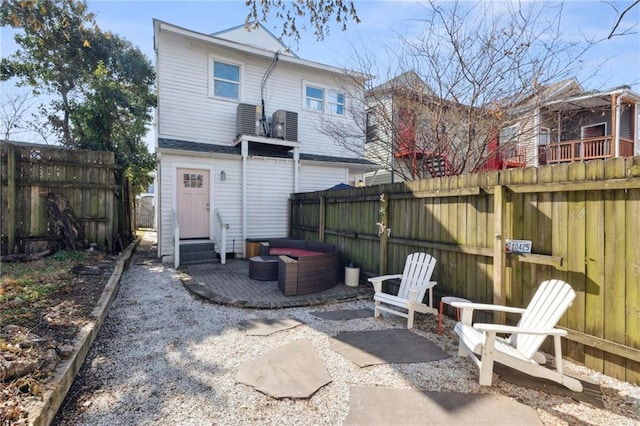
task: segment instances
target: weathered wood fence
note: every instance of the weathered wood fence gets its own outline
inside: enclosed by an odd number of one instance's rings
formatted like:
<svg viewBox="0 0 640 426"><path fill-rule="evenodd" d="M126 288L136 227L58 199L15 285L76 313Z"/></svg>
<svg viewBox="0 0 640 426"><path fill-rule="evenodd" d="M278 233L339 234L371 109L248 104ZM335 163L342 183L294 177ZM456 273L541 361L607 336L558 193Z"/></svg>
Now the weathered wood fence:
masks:
<svg viewBox="0 0 640 426"><path fill-rule="evenodd" d="M640 384L640 157L465 175L371 187L298 194L292 195L290 202L290 236L329 242L340 246L344 262L355 261L371 274L401 272L406 255L422 249L439 259L434 276L437 280L436 296L455 295L479 302L526 306L541 281L551 278L560 278L570 283L579 295L559 325L569 330L566 356L595 370L632 383ZM532 240L532 254L518 255L505 253L505 239Z"/></svg>
<svg viewBox="0 0 640 426"><path fill-rule="evenodd" d="M115 164L114 154L110 152L72 150L61 147L47 146L4 141L0 145L0 172L2 189L1 196L1 254L39 252L55 246L60 237L59 233L48 214L46 200L49 193L57 193L67 198L75 215L83 225L84 234L88 243L95 243L103 250L114 252L121 250L129 241L133 233L131 191L122 174L121 168Z"/></svg>

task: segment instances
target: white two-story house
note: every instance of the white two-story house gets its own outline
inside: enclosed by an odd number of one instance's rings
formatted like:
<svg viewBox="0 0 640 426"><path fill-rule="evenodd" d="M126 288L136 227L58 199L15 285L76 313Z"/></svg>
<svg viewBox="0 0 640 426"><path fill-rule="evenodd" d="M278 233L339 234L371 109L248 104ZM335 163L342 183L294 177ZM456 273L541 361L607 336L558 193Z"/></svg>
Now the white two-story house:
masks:
<svg viewBox="0 0 640 426"><path fill-rule="evenodd" d="M181 244L190 240L220 241L222 230L226 233L225 247L216 247L218 252L245 256L245 240L252 238L285 237L288 231L288 200L291 193L323 190L340 183L352 184L358 182L374 166L364 158L364 133L353 119L361 109L364 118L364 107L353 94L363 94L365 75L299 58L263 27L248 31L242 26L212 34L204 34L154 19L158 101L157 112L157 206L158 254L165 262L175 262ZM350 139L337 141L322 131L327 122L353 128Z"/></svg>

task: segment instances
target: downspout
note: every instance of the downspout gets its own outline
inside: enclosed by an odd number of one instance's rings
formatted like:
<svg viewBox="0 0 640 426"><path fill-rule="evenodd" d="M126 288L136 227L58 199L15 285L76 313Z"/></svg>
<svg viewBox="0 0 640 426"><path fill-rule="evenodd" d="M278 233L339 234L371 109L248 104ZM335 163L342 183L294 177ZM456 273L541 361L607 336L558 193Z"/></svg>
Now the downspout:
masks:
<svg viewBox="0 0 640 426"><path fill-rule="evenodd" d="M294 180L293 193L297 193L299 189L299 159L300 157L299 152L299 148L296 146L293 150L294 167L294 171L293 176Z"/></svg>
<svg viewBox="0 0 640 426"><path fill-rule="evenodd" d="M241 205L242 237L242 242L246 241L247 235L247 175L248 153L248 140L242 140L241 144L242 166L242 184ZM246 244L242 243L241 246L242 248L243 258L246 258Z"/></svg>

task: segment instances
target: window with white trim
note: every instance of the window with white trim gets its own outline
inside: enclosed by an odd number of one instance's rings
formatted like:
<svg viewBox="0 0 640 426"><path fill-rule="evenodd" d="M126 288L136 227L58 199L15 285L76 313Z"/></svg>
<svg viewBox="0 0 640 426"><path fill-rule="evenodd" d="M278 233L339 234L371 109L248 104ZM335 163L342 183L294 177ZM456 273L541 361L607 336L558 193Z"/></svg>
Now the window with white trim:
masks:
<svg viewBox="0 0 640 426"><path fill-rule="evenodd" d="M308 84L305 88L305 101L306 109L318 111L324 111L324 94L325 92L323 88L315 87Z"/></svg>
<svg viewBox="0 0 640 426"><path fill-rule="evenodd" d="M343 93L337 92L329 92L329 112L333 114L340 115L344 115L345 103L345 97Z"/></svg>
<svg viewBox="0 0 640 426"><path fill-rule="evenodd" d="M510 142L516 142L518 134L519 129L519 125L515 125L509 126L501 129L499 135L499 140L500 144L504 144Z"/></svg>
<svg viewBox="0 0 640 426"><path fill-rule="evenodd" d="M210 96L212 96L232 100L240 100L241 78L241 65L222 61L214 58L210 58L210 63L211 67L210 72L211 83L210 84Z"/></svg>
<svg viewBox="0 0 640 426"><path fill-rule="evenodd" d="M328 113L336 115L345 115L345 94L341 92L329 89L316 84L303 82L304 109L314 111Z"/></svg>

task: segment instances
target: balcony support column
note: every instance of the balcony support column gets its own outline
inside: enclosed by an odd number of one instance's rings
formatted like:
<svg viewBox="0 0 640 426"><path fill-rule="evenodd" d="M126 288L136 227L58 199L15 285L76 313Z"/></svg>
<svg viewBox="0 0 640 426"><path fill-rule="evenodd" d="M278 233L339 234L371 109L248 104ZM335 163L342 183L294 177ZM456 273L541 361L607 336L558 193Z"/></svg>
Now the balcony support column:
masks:
<svg viewBox="0 0 640 426"><path fill-rule="evenodd" d="M612 110L611 114L612 124L612 136L614 147L613 157L617 159L620 155L620 129L619 122L620 124L621 102L621 98L617 95L613 94L612 97Z"/></svg>

